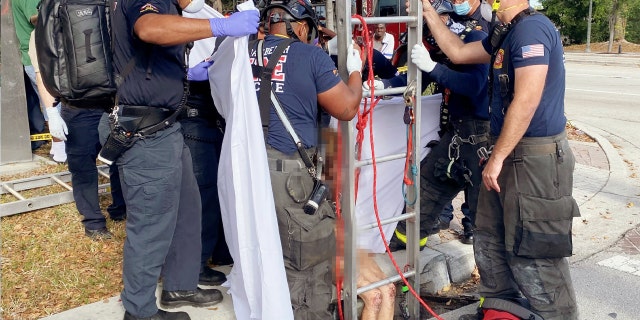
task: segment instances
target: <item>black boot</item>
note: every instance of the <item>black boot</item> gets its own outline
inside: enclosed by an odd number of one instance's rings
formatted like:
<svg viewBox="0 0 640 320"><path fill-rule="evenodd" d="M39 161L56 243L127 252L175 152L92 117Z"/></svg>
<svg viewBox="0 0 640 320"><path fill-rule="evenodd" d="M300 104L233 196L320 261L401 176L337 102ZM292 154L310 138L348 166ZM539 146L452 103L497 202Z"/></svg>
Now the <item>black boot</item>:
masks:
<svg viewBox="0 0 640 320"><path fill-rule="evenodd" d="M124 320L191 320L190 316L185 312L169 312L159 309L157 313L149 317L142 318L136 317L132 315L126 311L124 315Z"/></svg>
<svg viewBox="0 0 640 320"><path fill-rule="evenodd" d="M202 285L212 286L216 286L220 285L226 281L226 275L222 272L213 269L205 265L199 275L199 284Z"/></svg>
<svg viewBox="0 0 640 320"><path fill-rule="evenodd" d="M162 307L169 308L175 308L184 306L203 307L207 307L212 306L222 301L223 299L221 292L216 289L203 289L197 288L196 290L186 291L167 291L163 290L161 295L160 304Z"/></svg>
<svg viewBox="0 0 640 320"><path fill-rule="evenodd" d="M473 226L469 223L467 222L463 222L463 234L461 237L460 241L465 244L473 244L474 234L474 230Z"/></svg>

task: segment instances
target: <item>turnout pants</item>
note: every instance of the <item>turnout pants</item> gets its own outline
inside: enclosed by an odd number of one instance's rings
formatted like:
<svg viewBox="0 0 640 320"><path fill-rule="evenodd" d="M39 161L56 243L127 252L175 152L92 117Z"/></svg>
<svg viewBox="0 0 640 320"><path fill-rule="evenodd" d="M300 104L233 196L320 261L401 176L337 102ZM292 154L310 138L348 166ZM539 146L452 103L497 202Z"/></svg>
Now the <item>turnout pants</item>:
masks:
<svg viewBox="0 0 640 320"><path fill-rule="evenodd" d="M530 304L532 309L546 320L565 320L578 319L575 295L566 258L572 254L571 229L573 217L579 216L578 206L572 196L573 174L575 160L564 132L556 136L537 138L523 138L504 162L498 181L502 191L498 193L481 188L477 214L474 247L475 260L480 274L480 291L481 296L508 299L524 296Z"/></svg>
<svg viewBox="0 0 640 320"><path fill-rule="evenodd" d="M157 312L155 292L158 280L162 272L163 282L163 290L169 291L184 290L193 290L197 288L200 266L201 244L201 203L196 180L193 171L190 152L184 142L179 122L169 127L137 141L116 160L121 175L123 192L127 208L126 239L124 246L123 269L124 288L121 294L122 304L128 312L137 317L149 317Z"/></svg>
<svg viewBox="0 0 640 320"><path fill-rule="evenodd" d="M285 267L295 320L324 320L332 318L328 309L332 296L332 259L335 255L335 215L332 207L326 200L321 203L317 211L312 215L306 214L302 209L314 186L314 181L304 167L298 153L287 155L267 146L267 153L270 164L270 173Z"/></svg>

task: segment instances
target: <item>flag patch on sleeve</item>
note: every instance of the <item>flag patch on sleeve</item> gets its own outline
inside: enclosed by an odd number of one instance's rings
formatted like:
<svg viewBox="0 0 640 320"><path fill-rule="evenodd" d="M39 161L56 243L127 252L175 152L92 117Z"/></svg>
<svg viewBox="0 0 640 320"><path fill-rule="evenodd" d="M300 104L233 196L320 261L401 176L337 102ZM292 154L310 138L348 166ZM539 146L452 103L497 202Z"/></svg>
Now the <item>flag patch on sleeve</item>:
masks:
<svg viewBox="0 0 640 320"><path fill-rule="evenodd" d="M532 44L534 45L529 45L521 47L522 53L523 60L524 59L535 57L540 57L544 56L544 46L541 44Z"/></svg>

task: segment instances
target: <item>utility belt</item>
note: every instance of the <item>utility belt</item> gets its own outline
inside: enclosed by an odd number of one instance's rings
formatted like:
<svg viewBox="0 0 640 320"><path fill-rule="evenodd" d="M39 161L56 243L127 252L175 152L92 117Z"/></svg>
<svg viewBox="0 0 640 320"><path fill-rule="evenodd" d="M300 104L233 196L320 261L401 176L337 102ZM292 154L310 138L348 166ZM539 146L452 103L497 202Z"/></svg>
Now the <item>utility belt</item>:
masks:
<svg viewBox="0 0 640 320"><path fill-rule="evenodd" d="M522 160L523 156L532 155L537 155L556 154L558 161L562 162L565 151L568 146L566 131L564 131L559 134L553 136L543 137L523 137L511 153L505 160L520 161Z"/></svg>
<svg viewBox="0 0 640 320"><path fill-rule="evenodd" d="M307 167L297 153L290 155L281 152L268 145L267 146L267 153L269 170L274 171L286 173L293 172L303 171L307 171ZM314 154L316 149L317 148L314 147L306 149L309 154Z"/></svg>
<svg viewBox="0 0 640 320"><path fill-rule="evenodd" d="M177 119L183 119L194 118L198 117L215 122L220 122L221 124L224 120L219 114L216 110L210 109L214 106L209 106L206 108L200 108L192 106L187 103L183 109Z"/></svg>
<svg viewBox="0 0 640 320"><path fill-rule="evenodd" d="M128 132L133 132L135 133L149 127L160 123L172 115L175 111L166 108L143 106L121 105L118 108L118 125ZM168 122L163 126L153 132L161 130L173 124L173 122Z"/></svg>

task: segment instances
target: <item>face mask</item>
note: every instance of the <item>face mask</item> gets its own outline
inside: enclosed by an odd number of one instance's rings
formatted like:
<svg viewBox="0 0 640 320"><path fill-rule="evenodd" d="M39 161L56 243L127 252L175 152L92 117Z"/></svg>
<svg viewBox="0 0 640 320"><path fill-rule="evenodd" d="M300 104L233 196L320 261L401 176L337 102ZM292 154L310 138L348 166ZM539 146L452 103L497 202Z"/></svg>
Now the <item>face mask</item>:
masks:
<svg viewBox="0 0 640 320"><path fill-rule="evenodd" d="M471 8L468 0L463 3L461 4L454 4L453 7L456 14L462 16L466 15L470 12Z"/></svg>
<svg viewBox="0 0 640 320"><path fill-rule="evenodd" d="M484 1L481 4L480 8L483 19L490 22L492 18L492 10L491 5Z"/></svg>
<svg viewBox="0 0 640 320"><path fill-rule="evenodd" d="M188 13L195 13L199 11L203 8L205 1L203 0L191 0L191 2L182 10Z"/></svg>

